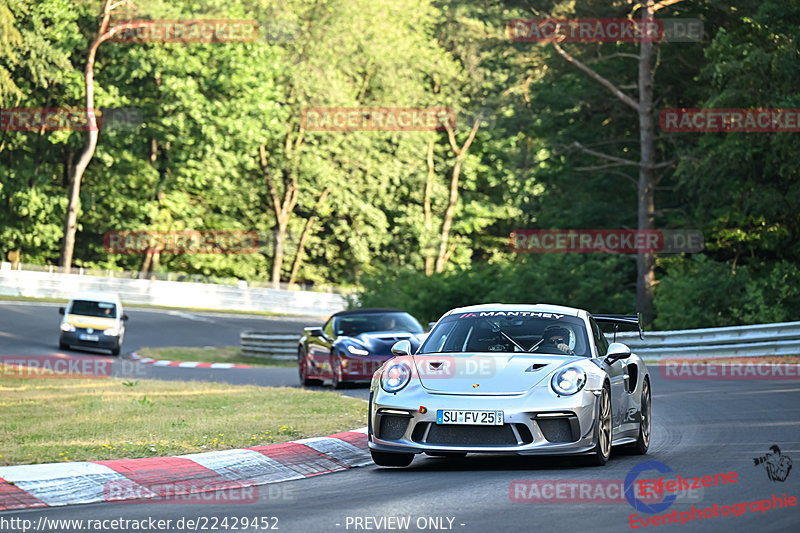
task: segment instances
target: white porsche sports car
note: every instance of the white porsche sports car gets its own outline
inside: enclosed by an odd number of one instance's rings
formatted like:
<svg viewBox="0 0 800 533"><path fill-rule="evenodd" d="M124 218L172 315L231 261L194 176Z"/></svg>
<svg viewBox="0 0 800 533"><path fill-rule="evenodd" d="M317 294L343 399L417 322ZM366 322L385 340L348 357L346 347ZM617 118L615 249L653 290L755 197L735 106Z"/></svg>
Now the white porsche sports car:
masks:
<svg viewBox="0 0 800 533"><path fill-rule="evenodd" d="M598 323L613 324L615 333L620 325L636 326L643 336L639 315L591 315L586 310L552 305L488 304L450 310L437 323L425 341L413 355L409 341L400 340L392 348L393 356L373 375L369 399L369 445L374 463L383 466L408 466L416 454L462 456L471 453L509 453L527 455L576 455L589 464L604 465L609 458L612 446L626 445L633 453L645 454L649 448L651 427L650 377L644 362L622 343L608 342Z"/></svg>

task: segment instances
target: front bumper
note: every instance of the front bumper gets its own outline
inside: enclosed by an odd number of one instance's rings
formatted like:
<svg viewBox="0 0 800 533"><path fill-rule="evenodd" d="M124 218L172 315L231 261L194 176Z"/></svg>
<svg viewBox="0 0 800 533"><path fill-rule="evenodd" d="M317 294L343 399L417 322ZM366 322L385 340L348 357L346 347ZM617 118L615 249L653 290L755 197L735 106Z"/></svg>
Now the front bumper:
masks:
<svg viewBox="0 0 800 533"><path fill-rule="evenodd" d="M369 448L378 451L409 453L422 453L426 452L507 453L526 455L571 455L591 452L595 446L595 424L600 392L585 389L570 397L559 397L547 386L538 386L522 394L510 395L438 394L427 391L419 385L410 385L414 390L403 390L396 394L388 394L379 387L371 393L369 420ZM493 411L504 411L504 426L445 425L436 423L437 412L442 409Z"/></svg>
<svg viewBox="0 0 800 533"><path fill-rule="evenodd" d="M63 331L60 334L60 343L72 346L78 346L112 350L120 347L122 342L120 336L111 336L103 334L102 331L96 331L93 333L99 340L89 340L80 336L89 335L84 331L67 332Z"/></svg>
<svg viewBox="0 0 800 533"><path fill-rule="evenodd" d="M374 374L385 362L393 357L392 355L377 355L359 356L348 354L339 356L341 367L341 380L349 382L368 382L372 379Z"/></svg>

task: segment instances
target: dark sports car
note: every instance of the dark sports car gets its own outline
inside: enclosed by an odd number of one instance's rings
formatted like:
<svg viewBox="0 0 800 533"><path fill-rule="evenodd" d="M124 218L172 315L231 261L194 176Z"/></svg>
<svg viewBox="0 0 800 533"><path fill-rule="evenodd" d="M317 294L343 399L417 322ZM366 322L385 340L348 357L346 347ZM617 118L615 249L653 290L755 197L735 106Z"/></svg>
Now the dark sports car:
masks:
<svg viewBox="0 0 800 533"><path fill-rule="evenodd" d="M407 340L415 350L424 340L424 329L415 318L405 312L393 309L365 309L338 312L330 317L322 327L307 327L298 347L299 378L302 386L320 385L323 379L331 379L334 388L339 388L344 382L369 382L375 372L384 362L392 357L391 346L401 340Z"/></svg>

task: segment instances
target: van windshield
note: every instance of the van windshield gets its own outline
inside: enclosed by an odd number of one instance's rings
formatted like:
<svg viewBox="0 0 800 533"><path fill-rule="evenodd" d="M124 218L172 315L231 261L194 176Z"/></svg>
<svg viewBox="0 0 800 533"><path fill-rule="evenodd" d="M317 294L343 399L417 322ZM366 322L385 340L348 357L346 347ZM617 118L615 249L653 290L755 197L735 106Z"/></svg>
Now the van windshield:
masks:
<svg viewBox="0 0 800 533"><path fill-rule="evenodd" d="M115 303L91 301L87 300L73 300L69 313L78 315L95 317L116 318L117 316L117 309Z"/></svg>

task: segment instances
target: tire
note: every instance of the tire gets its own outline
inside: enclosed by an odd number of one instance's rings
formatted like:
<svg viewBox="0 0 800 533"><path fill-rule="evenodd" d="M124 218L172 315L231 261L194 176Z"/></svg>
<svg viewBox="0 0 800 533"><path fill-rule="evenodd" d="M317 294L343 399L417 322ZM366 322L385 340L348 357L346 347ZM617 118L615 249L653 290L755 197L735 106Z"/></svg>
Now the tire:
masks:
<svg viewBox="0 0 800 533"><path fill-rule="evenodd" d="M298 368L299 380L302 386L317 386L322 384L321 380L315 379L311 379L307 377L308 371L306 356L304 349L301 346L298 350Z"/></svg>
<svg viewBox="0 0 800 533"><path fill-rule="evenodd" d="M595 420L597 441L593 452L589 455L578 457L581 463L588 466L601 466L605 465L610 457L611 451L611 443L613 439L613 423L610 388L607 382L603 387L598 405L598 412L596 422Z"/></svg>
<svg viewBox="0 0 800 533"><path fill-rule="evenodd" d="M67 350L69 349L69 345L66 343L59 341L59 349L63 350Z"/></svg>
<svg viewBox="0 0 800 533"><path fill-rule="evenodd" d="M335 360L332 366L332 388L336 390L344 388L345 384L342 380L341 369L341 364L340 360L338 356L334 356Z"/></svg>
<svg viewBox="0 0 800 533"><path fill-rule="evenodd" d="M651 420L651 397L649 380L645 378L643 386L641 401L641 415L639 433L637 441L627 447L627 451L635 455L645 455L648 451L651 438L652 423Z"/></svg>
<svg viewBox="0 0 800 533"><path fill-rule="evenodd" d="M115 356L119 356L121 349L121 345L120 347L119 345L112 349L111 350L111 354Z"/></svg>
<svg viewBox="0 0 800 533"><path fill-rule="evenodd" d="M397 467L405 467L411 464L415 454L405 453L400 453L382 452L370 450L373 462L378 466Z"/></svg>

